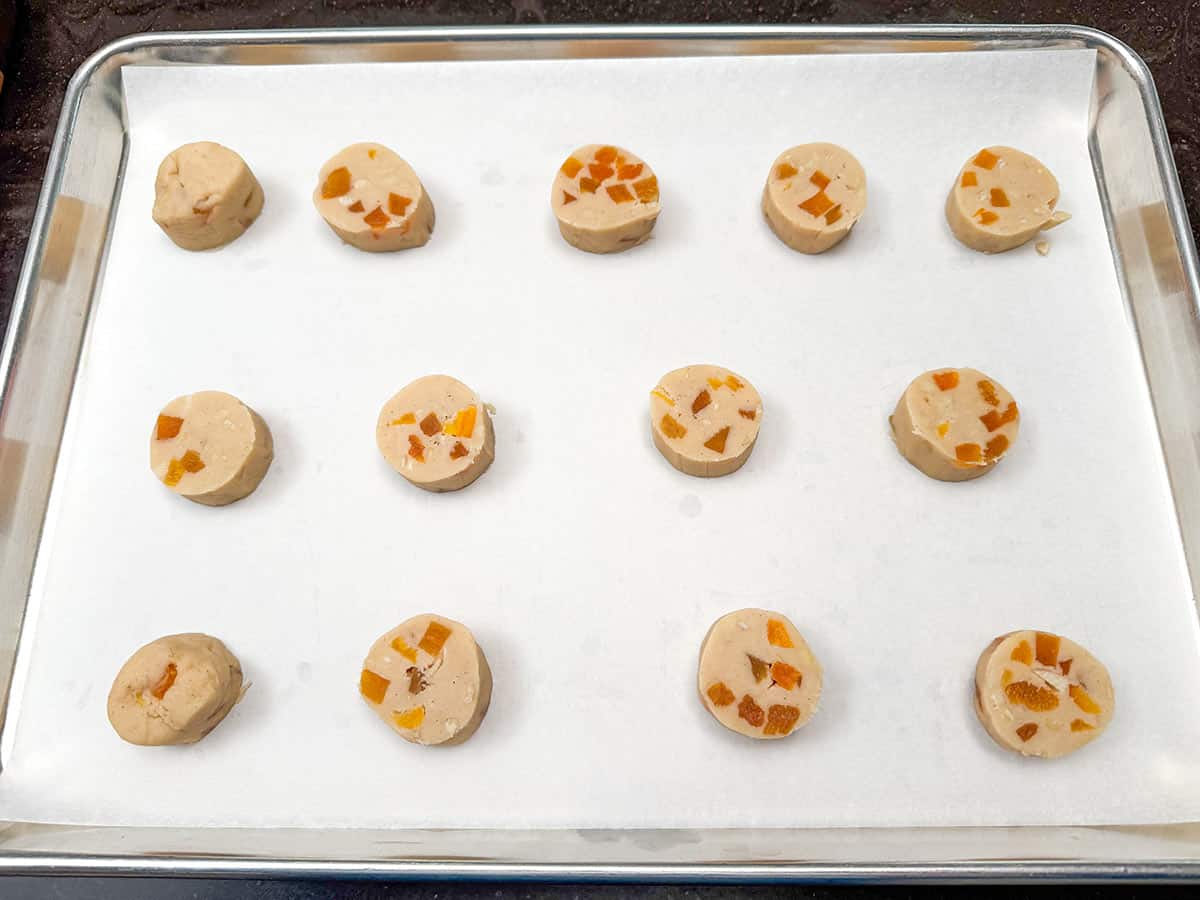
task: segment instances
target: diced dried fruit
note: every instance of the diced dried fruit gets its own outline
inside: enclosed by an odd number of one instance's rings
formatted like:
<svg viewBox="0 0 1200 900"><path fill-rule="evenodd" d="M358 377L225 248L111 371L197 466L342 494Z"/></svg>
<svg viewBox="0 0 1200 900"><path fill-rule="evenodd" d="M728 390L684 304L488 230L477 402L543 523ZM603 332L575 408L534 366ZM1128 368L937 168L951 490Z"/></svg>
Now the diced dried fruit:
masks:
<svg viewBox="0 0 1200 900"><path fill-rule="evenodd" d="M838 204L828 211L825 216L826 225L832 225L839 221L842 216L842 206Z"/></svg>
<svg viewBox="0 0 1200 900"><path fill-rule="evenodd" d="M459 459L468 455L469 451L461 441L456 441L449 454L451 459Z"/></svg>
<svg viewBox="0 0 1200 900"><path fill-rule="evenodd" d="M564 162L561 167L561 171L569 178L574 178L583 167L583 163L573 156L569 156Z"/></svg>
<svg viewBox="0 0 1200 900"><path fill-rule="evenodd" d="M418 647L433 656L440 653L446 641L452 633L451 629L436 621L430 621Z"/></svg>
<svg viewBox="0 0 1200 900"><path fill-rule="evenodd" d="M407 207L411 204L412 199L395 193L389 192L388 197L388 211L393 215L401 217L405 215Z"/></svg>
<svg viewBox="0 0 1200 900"><path fill-rule="evenodd" d="M617 151L615 147L607 145L599 148L594 154L594 158L597 162L605 164L611 164L617 159Z"/></svg>
<svg viewBox="0 0 1200 900"><path fill-rule="evenodd" d="M1001 682L1001 686L1006 687L1013 682L1013 676L1012 670L1006 669L1002 671Z"/></svg>
<svg viewBox="0 0 1200 900"><path fill-rule="evenodd" d="M679 439L686 435L687 429L683 426L669 414L664 414L660 422L660 427L664 435L669 439Z"/></svg>
<svg viewBox="0 0 1200 900"><path fill-rule="evenodd" d="M577 197L564 190L562 191L563 197L563 206L577 201Z"/></svg>
<svg viewBox="0 0 1200 900"><path fill-rule="evenodd" d="M592 178L601 183L610 178L615 174L614 170L608 165L592 163L588 165L588 171Z"/></svg>
<svg viewBox="0 0 1200 900"><path fill-rule="evenodd" d="M798 205L802 209L814 217L820 217L830 210L834 205L833 201L825 194L823 190L819 191Z"/></svg>
<svg viewBox="0 0 1200 900"><path fill-rule="evenodd" d="M950 390L956 387L959 383L959 372L956 370L949 370L941 372L937 372L931 375L937 387L942 391Z"/></svg>
<svg viewBox="0 0 1200 900"><path fill-rule="evenodd" d="M401 637L397 636L391 642L392 649L399 653L410 661L415 663L417 658L415 649L409 646Z"/></svg>
<svg viewBox="0 0 1200 900"><path fill-rule="evenodd" d="M725 384L733 391L736 392L744 387L743 383L732 374L728 374L725 380Z"/></svg>
<svg viewBox="0 0 1200 900"><path fill-rule="evenodd" d="M175 683L178 672L176 664L172 662L169 662L159 680L151 690L151 694L158 700L162 700L167 692Z"/></svg>
<svg viewBox="0 0 1200 900"><path fill-rule="evenodd" d="M798 170L791 164L787 162L783 162L777 167L775 175L778 180L782 180L793 177L798 174Z"/></svg>
<svg viewBox="0 0 1200 900"><path fill-rule="evenodd" d="M1005 192L1002 188L990 188L990 202L993 207L1001 208L1011 206Z"/></svg>
<svg viewBox="0 0 1200 900"><path fill-rule="evenodd" d="M994 386L989 380L983 379L978 382L977 386L981 396L990 406L998 406L999 400Z"/></svg>
<svg viewBox="0 0 1200 900"><path fill-rule="evenodd" d="M413 666L406 669L406 673L409 677L409 683L408 692L411 694L419 694L429 685L422 672L417 666Z"/></svg>
<svg viewBox="0 0 1200 900"><path fill-rule="evenodd" d="M769 668L766 662L750 654L747 654L751 667L753 676L757 684L760 683L768 676Z"/></svg>
<svg viewBox="0 0 1200 900"><path fill-rule="evenodd" d="M999 160L999 157L992 153L987 149L982 149L973 160L973 164L984 169L991 170Z"/></svg>
<svg viewBox="0 0 1200 900"><path fill-rule="evenodd" d="M994 431L1006 424L1017 420L1018 416L1018 410L1015 402L1010 402L1003 413L999 413L995 410L990 410L984 415L980 417L980 420L990 432Z"/></svg>
<svg viewBox="0 0 1200 900"><path fill-rule="evenodd" d="M1003 689L1010 703L1024 706L1033 711L1047 711L1059 707L1059 698L1056 692L1048 688L1044 688L1027 681L1018 681L1010 684Z"/></svg>
<svg viewBox="0 0 1200 900"><path fill-rule="evenodd" d="M775 704L768 708L767 721L763 733L765 735L788 735L794 728L800 716L800 710L797 706Z"/></svg>
<svg viewBox="0 0 1200 900"><path fill-rule="evenodd" d="M971 171L967 171L963 173L960 184L961 187L968 187L977 186L978 182L975 172Z"/></svg>
<svg viewBox="0 0 1200 900"><path fill-rule="evenodd" d="M1038 732L1038 725L1035 723L1026 723L1016 729L1016 734L1020 737L1023 742L1027 742Z"/></svg>
<svg viewBox="0 0 1200 900"><path fill-rule="evenodd" d="M632 202L634 198L628 189L624 184L619 183L612 186L606 187L606 191L613 202L618 204Z"/></svg>
<svg viewBox="0 0 1200 900"><path fill-rule="evenodd" d="M981 225L988 225L997 221L999 217L996 213L980 207L974 214L979 220Z"/></svg>
<svg viewBox="0 0 1200 900"><path fill-rule="evenodd" d="M432 436L442 431L442 424L438 416L434 413L430 411L421 421L419 426L422 432L427 436Z"/></svg>
<svg viewBox="0 0 1200 900"><path fill-rule="evenodd" d="M717 453L724 454L728 436L731 429L730 426L725 426L703 443L705 447Z"/></svg>
<svg viewBox="0 0 1200 900"><path fill-rule="evenodd" d="M451 436L471 439L477 418L477 406L473 404L459 410L453 419L446 423L442 428L443 432Z"/></svg>
<svg viewBox="0 0 1200 900"><path fill-rule="evenodd" d="M634 190L639 200L644 203L656 202L659 198L659 190L656 176L651 175L646 178L640 180L633 183Z"/></svg>
<svg viewBox="0 0 1200 900"><path fill-rule="evenodd" d="M965 443L955 446L955 452L957 460L964 463L979 463L982 459L982 449L977 443Z"/></svg>
<svg viewBox="0 0 1200 900"><path fill-rule="evenodd" d="M425 710L424 706L418 706L407 710L393 713L393 719L398 727L408 730L413 730L417 728L422 724L425 717Z"/></svg>
<svg viewBox="0 0 1200 900"><path fill-rule="evenodd" d="M760 727L764 724L765 717L763 709L748 695L744 695L738 707L738 716L754 727Z"/></svg>
<svg viewBox="0 0 1200 900"><path fill-rule="evenodd" d="M780 686L787 690L793 690L802 680L802 676L801 672L783 661L777 661L772 664L770 671L773 681Z"/></svg>
<svg viewBox="0 0 1200 900"><path fill-rule="evenodd" d="M351 176L348 167L343 166L334 169L327 176L322 185L321 191L323 199L330 199L342 196L349 192L351 185Z"/></svg>
<svg viewBox="0 0 1200 900"><path fill-rule="evenodd" d="M367 150L369 159L374 160L377 154L377 150L373 148Z"/></svg>
<svg viewBox="0 0 1200 900"><path fill-rule="evenodd" d="M390 425L395 426L399 425L414 424L416 423L415 414L411 412L408 412L403 414L398 418L392 421Z"/></svg>
<svg viewBox="0 0 1200 900"><path fill-rule="evenodd" d="M1090 730L1094 730L1094 726L1081 719L1074 719L1070 724L1070 730L1073 732L1077 732Z"/></svg>
<svg viewBox="0 0 1200 900"><path fill-rule="evenodd" d="M657 396L669 405L674 407L675 401L660 388L656 388L650 392L652 396Z"/></svg>
<svg viewBox="0 0 1200 900"><path fill-rule="evenodd" d="M408 438L410 447L407 452L408 456L419 462L425 462L424 453L424 443L414 434L410 434Z"/></svg>
<svg viewBox="0 0 1200 900"><path fill-rule="evenodd" d="M591 177L585 176L580 179L580 188L582 192L590 193L594 193L599 186L599 182Z"/></svg>
<svg viewBox="0 0 1200 900"><path fill-rule="evenodd" d="M165 440L174 438L178 435L184 422L183 418L160 414L157 418L155 433L156 440Z"/></svg>
<svg viewBox="0 0 1200 900"><path fill-rule="evenodd" d="M756 420L757 411L753 409L739 409L738 411L740 416L747 419L752 420Z"/></svg>
<svg viewBox="0 0 1200 900"><path fill-rule="evenodd" d="M361 201L355 201L354 203L347 207L347 211L353 213L360 213L364 212L365 208Z"/></svg>
<svg viewBox="0 0 1200 900"><path fill-rule="evenodd" d="M179 459L173 458L169 462L167 472L164 478L164 483L169 487L177 486L181 480L185 470L184 469L182 463Z"/></svg>
<svg viewBox="0 0 1200 900"><path fill-rule="evenodd" d="M767 636L769 644L773 646L785 648L795 647L784 623L777 619L768 619L767 624Z"/></svg>
<svg viewBox="0 0 1200 900"><path fill-rule="evenodd" d="M630 180L640 176L644 168L644 164L633 164L619 165L617 172L617 177L621 180Z"/></svg>
<svg viewBox="0 0 1200 900"><path fill-rule="evenodd" d="M698 414L701 410L710 405L711 397L707 390L701 390L697 395L693 402L691 407L693 414Z"/></svg>
<svg viewBox="0 0 1200 900"><path fill-rule="evenodd" d="M1093 715L1099 715L1102 711L1100 706L1095 701L1081 685L1073 684L1069 686L1069 694L1076 705L1086 713Z"/></svg>
<svg viewBox="0 0 1200 900"><path fill-rule="evenodd" d="M1001 457L1008 448L1009 444L1008 438L1003 435L998 435L987 442L985 449L985 460L989 462L993 462Z"/></svg>
<svg viewBox="0 0 1200 900"><path fill-rule="evenodd" d="M707 689L706 693L713 705L719 707L727 706L733 703L736 698L732 691L722 682L716 682Z"/></svg>
<svg viewBox="0 0 1200 900"><path fill-rule="evenodd" d="M383 702L387 690L390 685L390 680L385 678L370 670L363 668L360 677L360 693L372 703L379 704Z"/></svg>
<svg viewBox="0 0 1200 900"><path fill-rule="evenodd" d="M197 473L206 467L200 456L195 450L188 449L184 454L180 461L184 471L193 474Z"/></svg>
<svg viewBox="0 0 1200 900"><path fill-rule="evenodd" d="M377 206L374 210L363 217L363 221L373 229L381 229L387 226L390 220L387 214L383 211L381 207Z"/></svg>
<svg viewBox="0 0 1200 900"><path fill-rule="evenodd" d="M1027 665L1031 665L1033 660L1033 651L1028 641L1022 639L1017 646L1011 651L1010 658L1014 661Z"/></svg>
<svg viewBox="0 0 1200 900"><path fill-rule="evenodd" d="M939 437L944 438L948 432L950 426L949 422L942 422L937 425L936 429Z"/></svg>
<svg viewBox="0 0 1200 900"><path fill-rule="evenodd" d="M1069 658L1060 661L1059 665L1060 669L1064 675L1068 675L1070 671L1073 661L1073 659Z"/></svg>
<svg viewBox="0 0 1200 900"><path fill-rule="evenodd" d="M824 173L819 170L815 170L808 180L813 184L816 185L818 189L822 191L830 184L830 180Z"/></svg>

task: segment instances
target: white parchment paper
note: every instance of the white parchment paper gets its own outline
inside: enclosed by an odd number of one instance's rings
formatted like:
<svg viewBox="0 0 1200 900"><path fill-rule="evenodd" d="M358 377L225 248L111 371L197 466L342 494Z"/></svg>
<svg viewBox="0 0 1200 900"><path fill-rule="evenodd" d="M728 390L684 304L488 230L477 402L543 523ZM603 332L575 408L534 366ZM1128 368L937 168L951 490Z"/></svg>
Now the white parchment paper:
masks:
<svg viewBox="0 0 1200 900"><path fill-rule="evenodd" d="M78 381L38 576L0 798L5 818L81 823L346 826L857 826L1169 822L1200 817L1200 664L1196 620L1133 330L1119 294L1084 136L1094 63L1091 51L901 56L126 69L130 151L108 266ZM1108 734L1062 762L1027 761L993 746L970 709L974 660L992 636L1022 626L1060 631L1090 647L1112 670L1119 706ZM382 726L356 695L359 664L373 639L405 617L432 609L471 624L495 671L495 697L486 723L467 745L440 751L409 746ZM698 645L713 619L743 605L780 609L799 625L826 669L823 706L810 726L789 740L761 745L723 731L702 708L694 688ZM219 634L241 658L252 689L213 735L190 749L139 749L118 741L105 719L105 695L118 666L143 641L186 629ZM1024 411L1019 445L993 475L968 485L929 481L895 453L885 419L909 379L928 368L978 366L1010 388ZM277 461L255 495L224 510L190 505L164 490L147 469L147 438L159 407L177 394L212 388L233 392L264 414L276 437ZM496 406L497 462L469 491L437 497L414 489L388 469L373 444L376 412L395 389L430 371L456 374ZM693 362L718 362L750 378L765 397L765 425L751 461L733 477L701 481L673 471L650 444L647 393L665 371ZM1072 222L1051 234L1052 254L975 255L951 239L941 211L946 191L965 157L992 142L1030 150L1056 172ZM383 141L412 162L437 206L437 232L424 250L368 255L338 243L309 202L319 165L356 140ZM614 258L585 255L560 241L547 202L554 169L574 146L595 140L627 145L657 169L664 209L650 244ZM178 251L150 220L155 167L170 148L200 138L238 149L265 185L266 211L244 238L215 253ZM757 207L762 183L778 151L814 139L851 147L869 173L869 209L849 240L821 258L794 254L770 234Z"/></svg>

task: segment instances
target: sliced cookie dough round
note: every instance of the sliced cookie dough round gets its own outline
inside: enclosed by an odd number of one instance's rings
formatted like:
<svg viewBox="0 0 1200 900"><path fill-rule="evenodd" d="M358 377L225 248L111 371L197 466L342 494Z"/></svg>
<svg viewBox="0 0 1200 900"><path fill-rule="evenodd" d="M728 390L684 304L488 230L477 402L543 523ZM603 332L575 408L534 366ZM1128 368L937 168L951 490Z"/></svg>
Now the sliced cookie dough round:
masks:
<svg viewBox="0 0 1200 900"><path fill-rule="evenodd" d="M184 249L197 251L215 248L233 241L246 231L259 215L264 203L263 190L245 161L233 150L213 142L197 142L184 145L168 154L159 167L155 183L154 220L174 243Z"/></svg>
<svg viewBox="0 0 1200 900"><path fill-rule="evenodd" d="M844 239L865 211L867 202L866 172L856 158L842 147L828 143L814 143L795 146L783 152L772 165L762 195L762 209L770 226L780 240L792 249L809 254L817 254L826 251Z"/></svg>
<svg viewBox="0 0 1200 900"><path fill-rule="evenodd" d="M1047 632L1024 630L999 636L985 649L978 660L975 676L975 709L982 726L1000 746L1027 756L1054 758L1071 754L1100 735L1112 719L1115 702L1113 685L1105 666L1085 648L1066 638Z"/></svg>
<svg viewBox="0 0 1200 900"><path fill-rule="evenodd" d="M252 409L230 394L217 391L203 391L173 399L158 415L150 440L150 465L155 476L174 492L192 501L211 506L222 506L243 498L254 491L265 476L273 459L272 435L264 420Z"/></svg>
<svg viewBox="0 0 1200 900"><path fill-rule="evenodd" d="M744 378L724 368L710 365L692 365L666 373L650 394L651 429L655 446L674 467L687 474L702 477L715 477L733 473L747 461L756 442L763 415L762 400L755 388Z"/></svg>
<svg viewBox="0 0 1200 900"><path fill-rule="evenodd" d="M565 160L555 177L552 189L551 204L563 238L574 247L593 253L612 253L627 250L645 241L651 233L660 210L658 181L650 166L628 150L610 145L591 144L579 148Z"/></svg>
<svg viewBox="0 0 1200 900"><path fill-rule="evenodd" d="M431 614L423 614L410 619L381 636L372 646L364 662L360 677L360 694L372 710L407 741L426 746L463 743L474 734L487 712L492 694L492 677L485 655L466 626L447 618Z"/></svg>
<svg viewBox="0 0 1200 900"><path fill-rule="evenodd" d="M972 249L986 253L997 253L1013 249L1027 242L1043 231L1055 227L1070 218L1069 214L1055 211L1059 196L1059 186L1053 174L1037 159L1012 147L992 146L980 151L964 164L947 198L945 209L948 224L959 241Z"/></svg>
<svg viewBox="0 0 1200 900"><path fill-rule="evenodd" d="M458 380L446 375L431 375L420 378L406 386L387 401L378 417L376 435L379 450L390 465L414 485L432 492L456 491L472 483L486 471L494 459L494 433L488 409L473 390Z"/></svg>
<svg viewBox="0 0 1200 900"><path fill-rule="evenodd" d="M114 681L108 697L107 710L110 723L119 736L129 743L146 746L157 746L193 743L203 738L223 720L243 694L243 675L239 661L218 638L199 633L185 633L162 637L138 649L123 665Z"/></svg>
<svg viewBox="0 0 1200 900"><path fill-rule="evenodd" d="M996 380L970 368L930 370L916 378L903 393L890 420L896 447L911 464L933 479L951 482L970 480L988 473L1013 446L1019 431L1019 411L1010 393Z"/></svg>
<svg viewBox="0 0 1200 900"><path fill-rule="evenodd" d="M808 722L816 711L822 687L822 670L817 660L794 625L783 614L759 609L743 609L728 614L717 620L710 629L701 647L698 677L698 688L705 707L723 726L739 734L756 739L776 739L785 737Z"/></svg>
<svg viewBox="0 0 1200 900"><path fill-rule="evenodd" d="M434 229L435 215L432 202L412 167L388 147L373 143L358 143L347 147L328 160L320 170L313 198L314 205L332 230L345 242L361 250L372 252L386 252L420 247L428 241Z"/></svg>

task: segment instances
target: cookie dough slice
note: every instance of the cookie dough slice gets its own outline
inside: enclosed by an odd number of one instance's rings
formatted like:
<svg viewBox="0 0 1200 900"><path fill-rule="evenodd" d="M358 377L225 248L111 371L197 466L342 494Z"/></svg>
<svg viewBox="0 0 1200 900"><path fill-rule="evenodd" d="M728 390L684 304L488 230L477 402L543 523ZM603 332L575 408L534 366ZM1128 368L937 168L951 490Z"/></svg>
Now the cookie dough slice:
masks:
<svg viewBox="0 0 1200 900"><path fill-rule="evenodd" d="M1007 251L1026 243L1043 231L1055 227L1070 218L1069 214L1055 211L1059 196L1059 186L1053 174L1037 159L1012 147L992 146L981 150L964 164L947 198L945 209L950 228L959 241L978 252L993 253Z"/></svg>
<svg viewBox="0 0 1200 900"><path fill-rule="evenodd" d="M366 703L378 716L407 741L427 746L462 743L474 734L487 712L492 692L492 677L486 658L467 627L453 620L431 614L423 614L410 619L380 637L372 646L364 662L359 685L360 693Z"/></svg>
<svg viewBox="0 0 1200 900"><path fill-rule="evenodd" d="M593 253L612 253L627 250L645 241L651 233L660 210L658 180L648 164L628 150L610 145L591 144L579 148L564 161L553 182L551 204L563 238L574 247Z"/></svg>
<svg viewBox="0 0 1200 900"><path fill-rule="evenodd" d="M216 248L237 239L255 220L263 208L264 196L261 186L244 160L233 150L213 142L197 142L184 145L168 154L159 167L155 184L154 220L172 241L184 249L196 251Z"/></svg>
<svg viewBox="0 0 1200 900"><path fill-rule="evenodd" d="M114 681L107 700L108 719L121 739L133 744L153 746L195 743L207 735L224 719L243 694L243 675L239 661L218 638L199 633L185 633L162 637L140 648L124 663Z"/></svg>
<svg viewBox="0 0 1200 900"><path fill-rule="evenodd" d="M867 202L866 172L856 158L842 147L828 143L814 143L795 146L783 152L772 165L762 194L762 209L772 229L780 240L792 249L809 254L818 254L830 249L845 238L865 211Z"/></svg>
<svg viewBox="0 0 1200 900"><path fill-rule="evenodd" d="M999 636L985 649L978 660L975 676L975 707L978 718L990 736L1003 748L1028 756L1055 758L1070 754L1101 735L1113 717L1115 698L1111 677L1103 664L1086 649L1067 638L1046 632L1023 630Z"/></svg>
<svg viewBox="0 0 1200 900"><path fill-rule="evenodd" d="M150 465L155 476L174 492L192 501L211 506L227 505L252 493L263 479L273 460L273 440L265 421L252 409L230 394L217 391L204 391L175 398L164 407L158 416L150 438Z"/></svg>
<svg viewBox="0 0 1200 900"><path fill-rule="evenodd" d="M890 422L897 448L912 465L934 479L953 482L969 480L987 474L1014 445L1019 429L1019 411L1013 397L998 381L970 368L927 371L912 382L901 396Z"/></svg>
<svg viewBox="0 0 1200 900"><path fill-rule="evenodd" d="M373 143L359 143L348 146L325 163L320 170L313 198L314 205L332 230L345 242L361 250L372 252L386 252L419 247L428 242L434 227L435 215L433 205L416 173L407 162L387 147Z"/></svg>
<svg viewBox="0 0 1200 900"><path fill-rule="evenodd" d="M817 709L822 687L822 670L817 660L794 625L783 614L759 609L744 609L722 616L710 629L701 647L698 677L698 687L703 704L718 722L730 730L753 739L776 739L785 737L808 722Z"/></svg>
<svg viewBox="0 0 1200 900"><path fill-rule="evenodd" d="M755 388L744 378L724 368L710 365L692 365L666 373L650 395L651 429L655 446L674 467L687 474L702 477L715 477L733 473L745 463L754 447L763 416L762 400Z"/></svg>

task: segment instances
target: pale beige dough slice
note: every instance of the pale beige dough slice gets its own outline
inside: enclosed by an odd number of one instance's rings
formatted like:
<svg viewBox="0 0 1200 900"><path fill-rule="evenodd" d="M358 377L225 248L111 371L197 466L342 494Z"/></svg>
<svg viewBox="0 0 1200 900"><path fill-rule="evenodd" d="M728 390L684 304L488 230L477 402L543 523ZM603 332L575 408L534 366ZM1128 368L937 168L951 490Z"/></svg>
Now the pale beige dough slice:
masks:
<svg viewBox="0 0 1200 900"><path fill-rule="evenodd" d="M627 250L645 241L650 235L660 210L659 190L656 176L648 164L628 150L611 145L590 144L576 149L563 163L556 175L552 187L551 204L563 238L574 247L593 253L612 253Z"/></svg>
<svg viewBox="0 0 1200 900"><path fill-rule="evenodd" d="M978 718L990 736L1003 747L1027 756L1054 758L1070 754L1101 735L1113 717L1115 698L1111 677L1102 663L1085 648L1066 638L1050 633L1023 629L998 637L981 653L975 672L975 707Z"/></svg>
<svg viewBox="0 0 1200 900"><path fill-rule="evenodd" d="M983 149L969 159L961 169L947 198L945 209L947 221L954 235L965 245L980 252L997 253L1013 249L1070 218L1069 214L1054 211L1059 198L1059 186L1053 174L1037 159L1012 147L992 146Z"/></svg>
<svg viewBox="0 0 1200 900"><path fill-rule="evenodd" d="M429 240L434 228L435 216L433 204L412 167L392 150L377 143L357 143L344 148L321 167L313 197L313 203L328 225L345 242L361 250L372 252L387 252L420 247Z"/></svg>
<svg viewBox="0 0 1200 900"><path fill-rule="evenodd" d="M485 472L494 459L494 433L488 409L473 390L458 380L446 375L430 375L418 379L400 390L385 403L378 417L376 435L379 450L390 465L414 485L433 492L455 491L469 485Z"/></svg>
<svg viewBox="0 0 1200 900"><path fill-rule="evenodd" d="M150 438L150 465L155 476L174 492L192 501L211 506L227 505L253 492L265 476L273 459L272 435L264 420L252 409L230 394L217 391L203 391L175 398L164 407L158 416Z"/></svg>
<svg viewBox="0 0 1200 900"><path fill-rule="evenodd" d="M698 675L698 689L705 708L726 728L753 739L776 739L785 737L808 722L817 709L822 687L822 669L800 633L790 621L780 613L752 608L729 613L716 621L707 633L701 648Z"/></svg>
<svg viewBox="0 0 1200 900"><path fill-rule="evenodd" d="M903 393L890 420L896 446L904 457L923 473L937 480L955 482L973 479L988 473L1013 446L1019 431L1019 412L1013 396L997 381L971 368L931 370L917 377Z"/></svg>
<svg viewBox="0 0 1200 900"><path fill-rule="evenodd" d="M828 143L812 143L793 147L783 152L771 166L762 195L762 209L772 229L782 242L796 251L811 254L824 252L843 240L866 210L867 200L867 183L864 169L855 157L842 147Z"/></svg>
<svg viewBox="0 0 1200 900"><path fill-rule="evenodd" d="M663 376L650 395L651 429L655 446L674 467L687 474L702 477L715 477L733 473L747 461L756 442L763 416L763 404L758 392L745 378L719 366L707 365L692 365L672 371Z"/></svg>
<svg viewBox="0 0 1200 900"><path fill-rule="evenodd" d="M265 199L262 188L245 161L233 150L213 142L197 142L184 145L168 154L159 167L156 179L153 218L171 240L184 249L196 251L215 248L229 243L244 233L260 214Z"/></svg>
<svg viewBox="0 0 1200 900"><path fill-rule="evenodd" d="M224 719L243 694L243 674L239 661L218 638L199 633L185 633L162 637L140 648L124 663L114 681L107 700L108 719L121 739L137 745L154 746L194 743L208 734Z"/></svg>
<svg viewBox="0 0 1200 900"><path fill-rule="evenodd" d="M462 743L474 734L487 712L492 694L492 676L485 656L467 627L456 621L433 614L423 614L412 618L386 633L373 644L364 662L359 685L360 695L376 714L407 741L427 746Z"/></svg>

